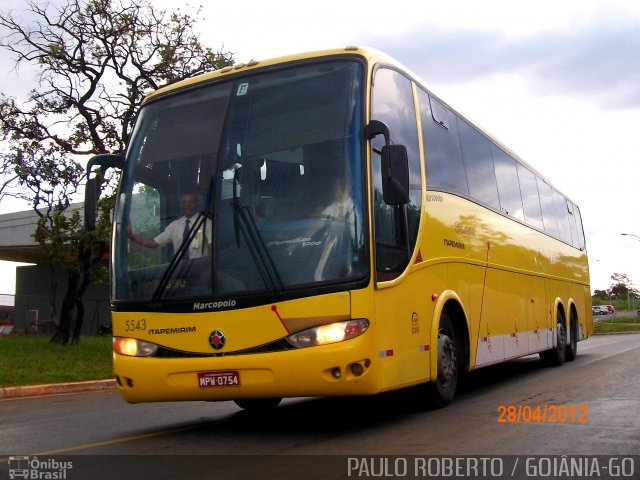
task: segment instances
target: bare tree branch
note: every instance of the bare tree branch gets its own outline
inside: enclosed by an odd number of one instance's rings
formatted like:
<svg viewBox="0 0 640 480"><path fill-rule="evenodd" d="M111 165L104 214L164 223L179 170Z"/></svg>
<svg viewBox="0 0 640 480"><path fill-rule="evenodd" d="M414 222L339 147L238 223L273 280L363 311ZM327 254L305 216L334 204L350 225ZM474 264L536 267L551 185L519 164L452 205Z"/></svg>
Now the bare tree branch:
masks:
<svg viewBox="0 0 640 480"><path fill-rule="evenodd" d="M23 21L12 13L0 13L0 47L10 53L17 66L27 64L39 70L38 89L34 89L22 104L5 92L0 93L0 138L10 145L11 151L4 159L2 172L7 183L0 188L0 197L21 188L20 197L28 200L40 217L35 237L52 261L64 265L69 275L67 292L60 316L61 342L68 342L73 305L80 311L79 301L91 277L104 262L109 236L109 198L105 198L99 228L91 234L84 232L79 214L68 211L69 199L79 188L86 172L76 158L82 155L124 152L145 93L150 90L201 73L232 64L233 54L221 50L215 51L202 45L195 30L199 9L192 15L156 9L148 0L67 0L60 6L28 0L25 8L32 21ZM101 190L115 180L108 177L103 179Z"/></svg>

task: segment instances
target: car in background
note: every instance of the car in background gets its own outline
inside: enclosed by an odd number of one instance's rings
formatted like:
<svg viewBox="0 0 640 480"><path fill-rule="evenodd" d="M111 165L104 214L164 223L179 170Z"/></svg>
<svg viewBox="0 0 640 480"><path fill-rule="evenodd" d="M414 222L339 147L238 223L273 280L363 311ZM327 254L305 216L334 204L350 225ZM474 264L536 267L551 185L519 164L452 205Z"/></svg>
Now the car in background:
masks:
<svg viewBox="0 0 640 480"><path fill-rule="evenodd" d="M603 306L607 308L609 313L615 313L615 309L613 305L605 305Z"/></svg>
<svg viewBox="0 0 640 480"><path fill-rule="evenodd" d="M592 306L592 313L595 315L606 315L610 313L608 308L605 306Z"/></svg>

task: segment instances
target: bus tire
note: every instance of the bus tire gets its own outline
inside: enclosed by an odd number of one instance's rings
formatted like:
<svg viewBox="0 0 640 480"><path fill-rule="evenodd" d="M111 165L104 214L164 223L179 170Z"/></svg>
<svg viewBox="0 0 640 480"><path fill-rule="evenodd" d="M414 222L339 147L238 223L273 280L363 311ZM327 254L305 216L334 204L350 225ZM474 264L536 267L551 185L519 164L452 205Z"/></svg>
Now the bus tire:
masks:
<svg viewBox="0 0 640 480"><path fill-rule="evenodd" d="M447 312L442 312L440 320L438 333L437 370L437 377L435 381L430 382L427 386L430 403L437 408L441 408L452 403L456 390L460 373L460 365L462 357L462 347L461 342Z"/></svg>
<svg viewBox="0 0 640 480"><path fill-rule="evenodd" d="M282 399L283 398L258 398L256 399L240 399L234 400L237 406L245 410L250 411L263 411L270 410L278 406Z"/></svg>
<svg viewBox="0 0 640 480"><path fill-rule="evenodd" d="M570 315L570 339L566 346L565 359L567 361L572 361L576 359L577 353L577 325L576 316L573 310Z"/></svg>
<svg viewBox="0 0 640 480"><path fill-rule="evenodd" d="M562 317L558 322L556 327L557 335L557 343L554 348L544 351L539 354L543 363L548 366L560 366L565 362L566 354L566 328L562 319Z"/></svg>

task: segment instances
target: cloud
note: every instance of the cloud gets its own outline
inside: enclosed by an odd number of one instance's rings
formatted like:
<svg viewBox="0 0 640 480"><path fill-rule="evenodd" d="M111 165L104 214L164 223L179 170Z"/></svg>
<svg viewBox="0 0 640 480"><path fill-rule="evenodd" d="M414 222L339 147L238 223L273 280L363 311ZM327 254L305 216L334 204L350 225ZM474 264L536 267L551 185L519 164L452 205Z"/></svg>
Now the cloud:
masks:
<svg viewBox="0 0 640 480"><path fill-rule="evenodd" d="M392 38L370 37L368 42L393 56L413 70L430 84L443 83L463 83L488 76L503 74L518 74L524 77L537 95L551 95L591 97L592 102L605 109L630 109L640 107L640 20L636 18L629 21L606 19L601 22L594 21L563 30L541 31L523 36L511 36L496 30L453 29L427 24Z"/></svg>

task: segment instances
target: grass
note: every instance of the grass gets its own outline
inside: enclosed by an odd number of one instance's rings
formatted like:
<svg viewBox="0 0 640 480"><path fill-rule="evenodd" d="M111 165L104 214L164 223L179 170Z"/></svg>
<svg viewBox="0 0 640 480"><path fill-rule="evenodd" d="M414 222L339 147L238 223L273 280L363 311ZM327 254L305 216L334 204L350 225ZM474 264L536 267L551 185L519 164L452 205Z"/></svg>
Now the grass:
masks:
<svg viewBox="0 0 640 480"><path fill-rule="evenodd" d="M594 333L610 333L633 332L640 332L640 319L636 317L632 318L616 318L609 320L605 320L594 322Z"/></svg>
<svg viewBox="0 0 640 480"><path fill-rule="evenodd" d="M65 346L49 343L49 337L9 335L0 337L0 388L5 387L104 379L113 378L112 367L111 336L102 337L92 336L82 337L79 344L75 346Z"/></svg>

